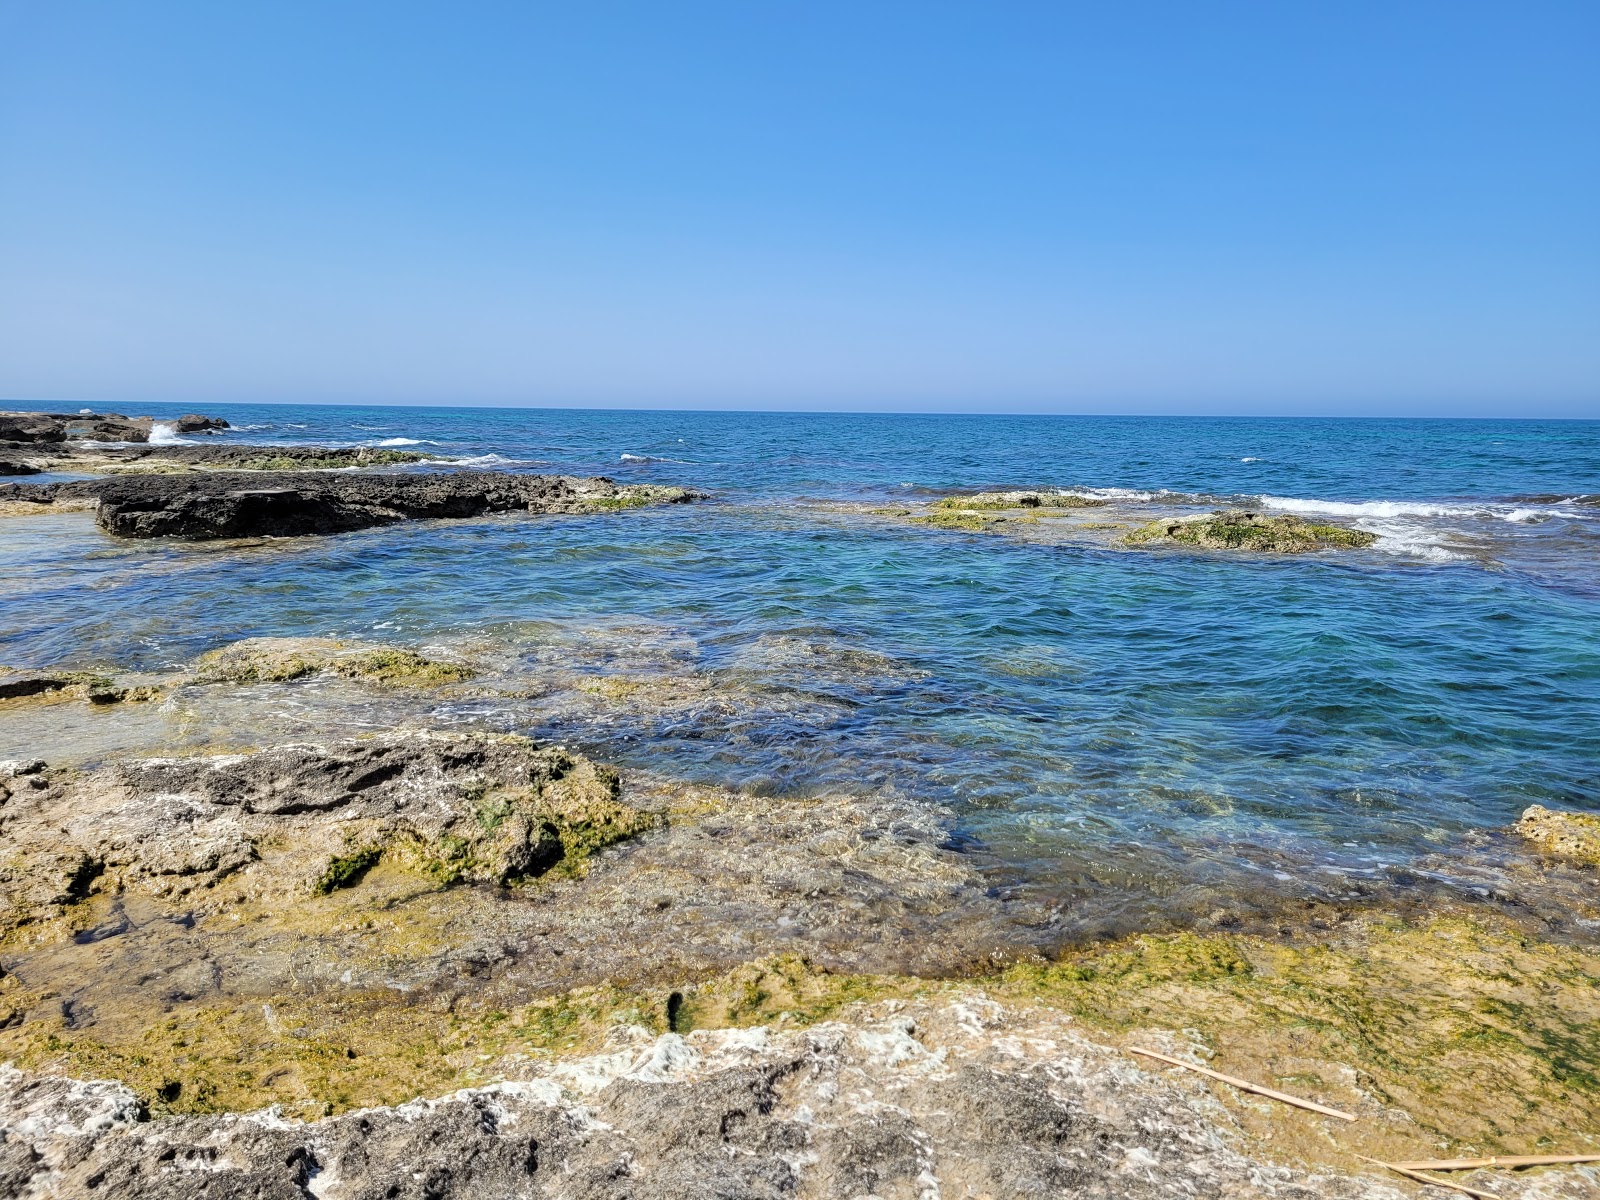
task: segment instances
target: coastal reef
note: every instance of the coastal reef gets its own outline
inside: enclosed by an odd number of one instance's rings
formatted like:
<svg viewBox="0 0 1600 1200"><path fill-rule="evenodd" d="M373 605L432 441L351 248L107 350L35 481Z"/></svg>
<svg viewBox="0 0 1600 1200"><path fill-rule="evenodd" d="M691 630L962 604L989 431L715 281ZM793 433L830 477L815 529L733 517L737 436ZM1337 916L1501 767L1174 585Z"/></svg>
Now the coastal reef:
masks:
<svg viewBox="0 0 1600 1200"><path fill-rule="evenodd" d="M436 460L441 456L416 451L366 447L335 447L302 445L180 444L99 445L91 443L45 444L33 449L25 446L0 447L0 453L24 469L11 473L26 474L47 471L81 474L177 474L200 471L305 471L384 467Z"/></svg>
<svg viewBox="0 0 1600 1200"><path fill-rule="evenodd" d="M33 444L63 443L70 441L109 441L143 443L149 442L155 422L153 417L126 417L121 414L84 412L72 414L40 412L0 411L0 443ZM175 433L203 433L230 428L227 420L190 413L168 423Z"/></svg>
<svg viewBox="0 0 1600 1200"><path fill-rule="evenodd" d="M1333 548L1359 548L1372 545L1378 539L1375 534L1334 524L1308 522L1291 514L1272 516L1246 510L1219 510L1207 516L1153 521L1128 534L1124 540L1130 546L1164 543L1214 550L1239 550L1268 553L1302 553Z"/></svg>
<svg viewBox="0 0 1600 1200"><path fill-rule="evenodd" d="M508 511L539 513L594 513L698 498L701 494L680 488L643 486L619 487L609 479L493 472L447 472L399 474L256 472L218 472L180 475L138 475L40 485L0 484L0 508L94 504L97 524L113 536L135 538L172 536L199 539L325 535L420 518L463 518Z"/></svg>

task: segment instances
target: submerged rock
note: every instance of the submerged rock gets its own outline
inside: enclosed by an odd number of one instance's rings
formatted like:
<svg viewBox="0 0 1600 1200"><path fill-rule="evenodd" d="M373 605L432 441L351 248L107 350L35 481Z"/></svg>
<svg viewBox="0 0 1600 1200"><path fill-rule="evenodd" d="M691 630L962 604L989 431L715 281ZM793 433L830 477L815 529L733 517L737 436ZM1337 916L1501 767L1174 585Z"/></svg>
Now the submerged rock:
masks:
<svg viewBox="0 0 1600 1200"><path fill-rule="evenodd" d="M1274 553L1300 553L1331 548L1358 548L1372 545L1378 539L1375 534L1334 524L1308 522L1291 514L1268 516L1253 511L1220 510L1208 516L1158 520L1128 534L1124 540L1131 546L1163 541L1215 550L1241 550Z"/></svg>
<svg viewBox="0 0 1600 1200"><path fill-rule="evenodd" d="M1600 814L1551 810L1535 804L1525 810L1515 827L1515 831L1547 853L1579 862L1600 866Z"/></svg>
<svg viewBox="0 0 1600 1200"><path fill-rule="evenodd" d="M36 505L86 500L97 501L97 524L115 536L135 538L173 536L201 539L332 534L417 518L464 518L499 512L590 513L697 499L701 495L683 488L639 486L618 488L610 479L486 472L446 472L423 474L323 474L211 472L202 474L128 476L41 486L0 485L0 502L21 501Z"/></svg>

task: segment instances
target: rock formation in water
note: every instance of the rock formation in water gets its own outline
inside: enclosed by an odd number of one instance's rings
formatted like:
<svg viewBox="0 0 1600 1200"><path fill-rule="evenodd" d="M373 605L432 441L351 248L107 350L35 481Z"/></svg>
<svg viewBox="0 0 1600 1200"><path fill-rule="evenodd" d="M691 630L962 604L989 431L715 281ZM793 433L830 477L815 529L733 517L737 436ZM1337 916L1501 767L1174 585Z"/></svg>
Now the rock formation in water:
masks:
<svg viewBox="0 0 1600 1200"><path fill-rule="evenodd" d="M442 456L415 451L365 447L331 447L308 445L198 444L163 444L103 445L71 442L41 443L0 442L0 453L23 474L45 470L76 473L107 474L178 473L209 470L254 471L324 470L386 466L436 460Z"/></svg>
<svg viewBox="0 0 1600 1200"><path fill-rule="evenodd" d="M702 494L675 487L619 487L609 479L493 472L444 472L421 474L218 472L200 474L124 476L47 485L0 485L0 506L93 501L98 525L113 536L136 538L171 536L199 539L332 534L418 518L464 518L499 512L592 513L697 499Z"/></svg>
<svg viewBox="0 0 1600 1200"><path fill-rule="evenodd" d="M130 418L116 413L64 413L0 411L0 443L59 443L81 440L97 441L148 442L156 419L149 417ZM172 423L177 432L208 432L229 428L228 422L220 418L189 414Z"/></svg>

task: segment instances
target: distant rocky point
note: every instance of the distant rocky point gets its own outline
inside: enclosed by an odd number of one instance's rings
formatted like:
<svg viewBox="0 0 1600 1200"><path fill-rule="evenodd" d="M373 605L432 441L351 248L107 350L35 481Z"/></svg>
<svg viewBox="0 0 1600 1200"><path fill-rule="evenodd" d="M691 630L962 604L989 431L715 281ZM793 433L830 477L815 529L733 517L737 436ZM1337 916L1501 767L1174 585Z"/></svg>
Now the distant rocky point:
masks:
<svg viewBox="0 0 1600 1200"><path fill-rule="evenodd" d="M0 411L0 441L23 443L58 443L70 441L110 441L148 443L157 420L149 416L129 418L121 414L84 411L73 414L61 413ZM230 428L225 419L195 414L188 414L169 422L176 433L208 433Z"/></svg>

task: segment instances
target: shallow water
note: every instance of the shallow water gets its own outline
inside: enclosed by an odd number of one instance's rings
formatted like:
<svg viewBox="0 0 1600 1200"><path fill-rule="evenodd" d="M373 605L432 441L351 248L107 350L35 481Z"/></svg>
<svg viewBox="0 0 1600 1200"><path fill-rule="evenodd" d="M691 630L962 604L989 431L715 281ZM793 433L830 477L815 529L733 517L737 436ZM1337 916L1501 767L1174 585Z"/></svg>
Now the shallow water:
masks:
<svg viewBox="0 0 1600 1200"><path fill-rule="evenodd" d="M678 482L714 491L714 503L603 517L419 523L328 538L225 545L110 541L82 514L0 522L0 660L13 665L75 664L160 669L242 636L318 634L465 647L544 685L532 699L430 700L405 713L374 705L366 720L411 717L529 730L637 767L772 795L884 789L954 809L958 838L985 845L1020 879L1078 905L1155 909L1193 883L1325 888L1447 848L1468 829L1503 826L1527 805L1600 806L1600 505L1600 422L1474 422L932 417L237 407L215 409L244 429L231 440L381 444L395 440L504 467L608 474L620 482ZM1264 505L1352 521L1381 535L1372 551L1272 560L1035 544L909 526L797 501L885 501L944 489L1043 485L1094 490L1128 507L1266 497ZM549 676L624 676L646 688L648 704L574 704ZM280 719L290 728L324 726L331 711L312 689L291 690ZM24 745L0 745L0 757L40 752L37 716Z"/></svg>

